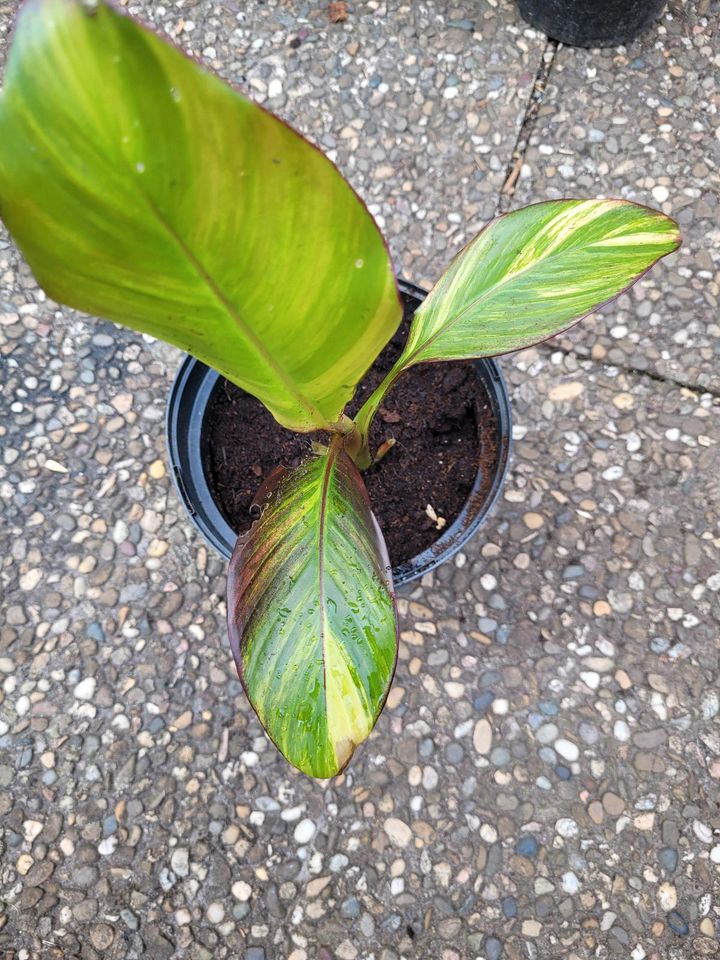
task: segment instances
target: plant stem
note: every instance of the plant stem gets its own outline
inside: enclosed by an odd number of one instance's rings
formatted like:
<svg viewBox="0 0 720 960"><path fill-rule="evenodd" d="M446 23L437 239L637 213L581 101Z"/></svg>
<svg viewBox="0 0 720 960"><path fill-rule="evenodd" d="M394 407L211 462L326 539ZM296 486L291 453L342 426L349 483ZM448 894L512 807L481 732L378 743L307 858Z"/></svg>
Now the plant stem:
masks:
<svg viewBox="0 0 720 960"><path fill-rule="evenodd" d="M361 444L361 439L355 423L353 421L352 430L344 434L343 442L345 451L357 465L357 459L360 452Z"/></svg>
<svg viewBox="0 0 720 960"><path fill-rule="evenodd" d="M365 402L359 411L355 419L355 424L359 439L358 452L353 457L358 469L365 470L375 462L369 448L369 435L374 417L383 400L401 373L403 368L400 364L402 358L393 366L380 384Z"/></svg>

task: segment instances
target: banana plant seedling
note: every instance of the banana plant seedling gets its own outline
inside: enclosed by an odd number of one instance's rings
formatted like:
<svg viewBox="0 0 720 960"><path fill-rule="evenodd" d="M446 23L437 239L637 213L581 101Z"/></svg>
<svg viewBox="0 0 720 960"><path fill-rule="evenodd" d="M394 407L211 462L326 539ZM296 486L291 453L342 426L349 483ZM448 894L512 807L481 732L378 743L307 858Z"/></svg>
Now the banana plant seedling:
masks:
<svg viewBox="0 0 720 960"><path fill-rule="evenodd" d="M242 683L263 727L288 760L309 775L323 779L339 773L375 725L389 690L397 656L397 620L388 556L360 474L374 459L368 440L373 417L396 380L415 364L496 356L547 340L618 295L679 244L677 224L659 212L618 199L563 199L535 204L493 219L455 258L416 312L401 358L352 420L343 412L355 389L401 321L401 305L386 245L364 205L328 159L290 127L199 66L174 46L102 0L27 0L18 17L0 101L0 214L42 287L54 300L168 341L199 358L263 403L280 423L293 431L327 431L330 439L297 468L273 474L262 493L262 514L239 541L230 562L227 599L230 642Z"/></svg>

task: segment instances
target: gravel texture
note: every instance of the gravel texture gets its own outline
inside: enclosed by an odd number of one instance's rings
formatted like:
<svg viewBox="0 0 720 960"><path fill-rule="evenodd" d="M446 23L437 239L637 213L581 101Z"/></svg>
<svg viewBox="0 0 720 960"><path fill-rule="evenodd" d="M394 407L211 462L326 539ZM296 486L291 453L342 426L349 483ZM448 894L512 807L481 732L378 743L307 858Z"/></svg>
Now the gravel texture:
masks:
<svg viewBox="0 0 720 960"><path fill-rule="evenodd" d="M720 75L719 4L703 2L696 4L670 3L671 13L658 28L628 49L586 50L562 46L555 55L544 100L531 137L514 200L515 205L557 197L588 194L620 197L658 208L677 219L684 237L681 252L662 263L618 302L559 340L563 346L584 355L720 392Z"/></svg>
<svg viewBox="0 0 720 960"><path fill-rule="evenodd" d="M666 17L654 35L626 51L553 50L502 0L468 6L351 4L346 23L330 25L323 5L201 3L161 6L130 7L156 21L207 62L328 148L388 232L395 259L408 278L427 283L496 207L542 57L554 61L511 204L567 193L613 193L652 203L680 217L685 247L618 304L563 339L504 361L516 421L513 469L493 517L465 551L400 598L402 640L396 681L376 731L342 777L320 785L291 770L267 741L240 690L224 635L224 569L182 515L167 473L162 424L167 390L180 358L175 350L58 307L44 297L4 233L0 235L0 489L4 517L0 561L0 954L16 960L166 960L401 960L582 960L606 957L657 960L720 956L720 597L717 207L717 4L699 1L691 17Z"/></svg>

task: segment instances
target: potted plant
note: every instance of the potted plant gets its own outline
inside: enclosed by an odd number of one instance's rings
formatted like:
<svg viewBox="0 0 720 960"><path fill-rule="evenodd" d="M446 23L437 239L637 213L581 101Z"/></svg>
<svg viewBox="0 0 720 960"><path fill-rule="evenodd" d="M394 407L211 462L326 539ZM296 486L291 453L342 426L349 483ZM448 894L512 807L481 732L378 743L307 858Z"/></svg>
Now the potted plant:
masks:
<svg viewBox="0 0 720 960"><path fill-rule="evenodd" d="M393 449L392 458L382 458L365 475L365 481L385 535L396 589L420 577L445 561L471 537L485 520L502 486L510 453L511 413L506 387L498 364L490 358L441 366L419 365L400 380L371 426L371 444L374 451ZM224 379L217 371L189 355L180 367L169 395L166 423L167 444L177 490L192 522L221 557L229 561L239 535L250 530L257 488L279 463L295 466L309 451L308 435L286 432L257 400ZM361 381L346 413L357 411L391 369L405 342L410 318L427 293L400 279L397 284L403 303L404 321ZM413 420L401 419L398 410L413 409ZM438 390L443 391L443 404L436 402Z"/></svg>
<svg viewBox="0 0 720 960"><path fill-rule="evenodd" d="M254 523L238 538L228 572L228 627L240 678L263 727L295 767L321 778L342 770L355 749L369 735L388 694L398 650L392 577L384 536L370 506L365 477L393 469L398 482L420 485L424 465L399 470L393 432L404 417L421 433L427 410L442 412L460 382L474 397L483 382L500 382L492 364L483 367L485 381L466 362L523 348L560 332L626 288L680 242L676 225L661 213L621 200L551 200L496 218L453 261L430 293L404 288L407 324L373 389L366 389L359 402L351 399L386 343L397 338L403 307L382 236L364 206L326 157L283 123L184 57L177 49L105 2L27 0L18 21L0 99L0 213L41 284L53 299L170 341L202 360L234 385L241 400L259 401L275 421L282 444L300 433L306 458L257 479ZM403 409L391 398L420 369L441 377ZM255 435L259 405L230 444L243 447ZM476 513L479 500L493 496L503 471L494 474L494 487L471 494L466 513ZM447 520L430 504L429 520L437 537ZM503 407L484 398L485 413L502 421ZM438 434L437 443L451 452L451 440ZM192 417L179 432L199 429Z"/></svg>
<svg viewBox="0 0 720 960"><path fill-rule="evenodd" d="M604 47L628 44L638 37L660 18L667 0L518 0L520 12L524 19L551 38L572 46L589 47Z"/></svg>

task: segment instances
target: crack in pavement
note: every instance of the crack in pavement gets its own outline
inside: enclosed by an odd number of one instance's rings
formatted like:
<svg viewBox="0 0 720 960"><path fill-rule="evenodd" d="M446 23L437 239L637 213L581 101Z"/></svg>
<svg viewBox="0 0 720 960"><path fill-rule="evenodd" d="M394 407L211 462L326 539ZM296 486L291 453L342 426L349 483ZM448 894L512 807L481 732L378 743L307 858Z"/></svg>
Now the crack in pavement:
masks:
<svg viewBox="0 0 720 960"><path fill-rule="evenodd" d="M629 374L690 391L695 394L712 396L715 400L720 400L720 391L703 385L681 380L671 376L666 376L650 369L645 369L629 364L611 362L594 358L588 354L584 354L574 349L549 340L537 346L547 352L559 351L567 356L572 356L582 362L587 362L601 368L618 370Z"/></svg>
<svg viewBox="0 0 720 960"><path fill-rule="evenodd" d="M528 147L530 138L541 106L544 101L547 83L553 67L560 42L551 39L547 39L522 121L507 170L505 179L499 193L496 209L496 216L507 212L510 206Z"/></svg>
<svg viewBox="0 0 720 960"><path fill-rule="evenodd" d="M547 83L553 68L561 44L557 41L548 38L542 53L539 65L509 162L506 169L506 177L498 193L496 217L509 211L521 171L540 109L545 100ZM654 381L689 390L695 393L709 395L720 400L720 390L681 380L671 376L665 376L655 371L644 369L628 364L609 363L581 353L571 348L563 347L551 341L538 345L549 351L558 350L579 360L586 361L601 367L611 367L629 374L646 378Z"/></svg>

